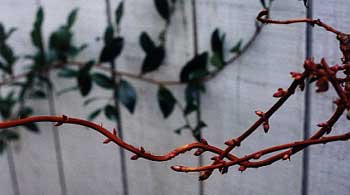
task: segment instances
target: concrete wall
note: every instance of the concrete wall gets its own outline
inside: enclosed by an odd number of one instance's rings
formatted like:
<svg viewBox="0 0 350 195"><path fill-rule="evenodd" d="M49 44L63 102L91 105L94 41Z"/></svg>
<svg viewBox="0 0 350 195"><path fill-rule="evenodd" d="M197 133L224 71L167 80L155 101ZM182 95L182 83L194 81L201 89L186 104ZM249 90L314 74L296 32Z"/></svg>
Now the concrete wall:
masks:
<svg viewBox="0 0 350 195"><path fill-rule="evenodd" d="M276 101L271 96L278 87L287 87L291 81L288 72L301 70L307 44L313 48L316 62L323 56L332 64L339 62L340 55L335 37L315 27L313 40L306 43L305 24L280 26L276 25L266 26L251 48L234 64L228 66L219 76L208 83L207 92L203 97L203 117L210 128L204 129L204 137L213 145L224 147L224 141L243 132L256 118L254 111L258 109L265 110ZM45 11L44 33L47 37L51 31L63 23L70 10L79 6L79 17L74 29L77 43L89 42L90 47L80 55L78 61L97 57L102 46L102 42L96 42L95 38L102 35L106 24L105 1L61 0L0 0L0 21L7 26L15 26L19 28L10 41L20 56L34 51L29 36L37 6L41 3ZM118 148L113 145L102 145L103 137L82 127L65 125L59 128L58 136L60 140L67 192L72 195L85 194L122 194ZM11 152L0 157L0 180L1 194L16 194L16 181L20 194L31 195L44 194L57 195L62 194L62 186L60 186L55 145L55 135L50 124L41 124L41 134L36 135L20 129L21 140L11 145ZM163 153L175 147L194 141L190 133L186 132L179 136L171 131L183 123L180 110L176 110L171 118L163 120L156 101L157 86L137 81L130 80L136 87L139 98L135 113L131 116L123 107L122 115L126 141L136 145L141 145L155 153ZM205 182L205 195L225 194L256 195L273 194L300 195L302 171L302 154L298 154L289 162L278 162L270 166L258 169L250 169L243 173L236 171L236 167L231 168L229 173L223 176L215 172L213 176ZM261 7L259 0L196 0L199 51L209 50L211 33L217 26L227 34L227 42L232 45L240 39L247 41L254 31L255 18ZM173 172L169 167L174 164L197 165L197 160L192 155L187 154L171 162L157 163L144 160L126 161L131 195L151 194L156 195L198 194L197 174L183 174ZM309 194L315 195L338 194L350 194L348 153L348 143L334 143L324 146L312 146L309 174ZM117 63L120 70L138 73L142 62L143 55L137 41L141 31L147 31L154 39L164 24L155 9L152 1L140 0L126 1L121 33L126 38L126 47ZM254 151L260 148L302 139L305 108L304 103L304 94L297 92L271 120L271 130L269 135L259 131L249 138L242 147L237 150L240 155ZM176 12L169 30L168 40L166 45L168 53L166 64L158 71L147 76L158 79L176 79L183 64L193 56L193 26L191 1L179 0ZM315 0L314 14L333 26L346 31L349 23L347 15L350 4L345 0L330 0L326 2ZM83 108L82 101L77 93L68 93L62 96L55 97L55 106L57 114L65 114L71 116L85 118L99 103ZM334 94L330 93L325 95L312 94L311 117L311 124L314 130L316 124L326 119L333 108L331 104ZM301 2L296 0L274 1L271 17L285 19L306 16L305 9ZM45 100L34 102L37 114L49 114L49 103ZM74 85L74 81L63 80L56 77L55 85L58 90ZM110 128L114 127L113 123L108 121L101 116L95 120ZM179 98L183 96L183 86L171 87ZM336 126L336 130L347 131L345 122ZM93 94L101 94L105 91L94 88ZM112 8L116 8L119 1L112 0ZM15 170L16 177L11 179L10 170ZM210 164L209 158L204 161ZM25 63L24 59L18 63Z"/></svg>

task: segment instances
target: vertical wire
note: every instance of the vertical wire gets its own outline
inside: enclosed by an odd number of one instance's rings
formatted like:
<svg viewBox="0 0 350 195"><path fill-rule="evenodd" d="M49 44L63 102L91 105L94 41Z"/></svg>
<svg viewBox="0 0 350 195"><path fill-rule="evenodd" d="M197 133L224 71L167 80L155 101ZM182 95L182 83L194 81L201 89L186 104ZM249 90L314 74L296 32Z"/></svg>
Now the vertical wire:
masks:
<svg viewBox="0 0 350 195"><path fill-rule="evenodd" d="M11 183L11 185L13 192L14 195L20 195L20 190L19 186L18 179L15 162L13 155L13 152L12 147L13 147L11 143L8 144L7 153L7 160L9 171ZM0 91L0 96L1 94L1 89Z"/></svg>
<svg viewBox="0 0 350 195"><path fill-rule="evenodd" d="M194 0L191 1L192 7L192 16L193 34L193 51L194 55L198 55L199 50L198 39L198 35L197 16L197 12L196 1ZM201 98L200 93L199 91L196 95L196 100L198 108L197 109L197 125L199 125L201 121L201 107L200 109L201 103ZM199 181L199 190L198 194L200 195L204 195L204 181ZM199 166L202 166L203 164L203 157L204 156L200 155L198 160ZM200 133L200 137L202 137L201 132Z"/></svg>
<svg viewBox="0 0 350 195"><path fill-rule="evenodd" d="M114 81L115 88L114 86L114 90L113 93L114 99L114 103L116 108L117 122L116 124L118 132L118 136L123 140L124 139L122 122L120 104L118 97L119 97L118 93L120 78L117 78L117 76L115 73L116 66L114 61L110 61L112 73L111 71L112 80ZM127 171L125 152L125 150L124 149L120 147L119 149L121 168L121 175L122 183L123 195L129 195L129 189ZM111 7L110 0L106 0L106 13L107 21L108 25L112 25Z"/></svg>
<svg viewBox="0 0 350 195"><path fill-rule="evenodd" d="M309 80L306 81L305 92L305 102L304 100L305 108L305 115L303 129L304 127L304 140L308 139L310 136L310 132L311 110L311 94L312 96L310 89ZM301 194L304 195L308 195L308 187L309 183L308 179L309 175L309 149L305 148L303 152L302 169L302 181ZM310 24L306 24L306 58L311 58L312 56L312 27ZM312 18L313 16L313 4L312 0L308 0L308 6L306 12L306 17L308 18Z"/></svg>
<svg viewBox="0 0 350 195"><path fill-rule="evenodd" d="M61 144L60 135L57 127L55 126L51 126L51 129L53 133L53 137L55 153L55 156L57 164L57 168L61 193L63 195L67 195L66 179L65 176L63 158ZM53 91L51 88L47 87L48 98L49 112L50 115L56 115L56 111L55 102ZM37 7L42 6L42 4L41 0L35 0ZM48 79L50 78L49 74L48 76L47 74Z"/></svg>
<svg viewBox="0 0 350 195"><path fill-rule="evenodd" d="M53 133L54 143L55 152L57 164L58 173L60 186L62 195L67 195L66 179L64 169L64 164L63 159L60 136L58 129L56 126L52 125L51 128ZM49 112L52 116L56 115L55 101L52 89L50 89L49 86L47 90L48 94Z"/></svg>
<svg viewBox="0 0 350 195"><path fill-rule="evenodd" d="M22 194L20 192L18 180L17 174L16 167L13 155L12 144L9 144L7 151L8 164L9 168L10 175L11 179L11 181L13 192L14 195L18 195Z"/></svg>

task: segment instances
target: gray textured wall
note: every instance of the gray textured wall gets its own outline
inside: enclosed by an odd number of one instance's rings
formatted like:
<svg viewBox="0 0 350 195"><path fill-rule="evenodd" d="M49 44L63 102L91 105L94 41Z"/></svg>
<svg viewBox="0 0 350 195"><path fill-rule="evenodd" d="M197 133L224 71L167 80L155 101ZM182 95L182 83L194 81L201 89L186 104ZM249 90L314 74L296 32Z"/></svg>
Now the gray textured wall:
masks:
<svg viewBox="0 0 350 195"><path fill-rule="evenodd" d="M222 147L225 140L238 135L256 119L253 111L257 109L266 110L275 101L271 96L278 87L287 87L291 81L288 72L301 70L306 48L305 24L279 26L267 26L256 41L251 49L234 64L229 66L216 78L208 83L207 92L203 97L203 117L210 127L204 131L204 136L211 144ZM59 128L59 135L68 194L122 194L121 186L119 158L117 147L113 145L101 145L103 137L82 127L65 125ZM41 135L35 135L19 129L22 139L11 147L14 163L9 163L7 154L0 157L0 194L14 194L8 165L15 166L20 194L31 195L44 194L57 195L61 194L54 143L54 134L49 124L41 124ZM181 112L177 109L172 117L164 121L156 103L156 95L157 87L137 81L131 81L137 88L139 99L135 115L130 115L126 110L122 110L127 141L136 145L140 145L156 153L163 153L173 148L193 141L191 135L185 131L180 137L171 131L182 124ZM241 173L232 168L229 173L223 176L216 173L204 184L206 195L224 194L256 195L275 194L297 195L301 192L302 155L298 154L292 158L291 162L278 162L270 166ZM211 32L217 27L227 33L227 40L231 45L241 38L246 42L254 31L254 19L261 8L259 0L197 0L197 18L199 47L200 51L208 50ZM128 161L130 195L157 195L198 194L197 174L174 173L169 167L174 164L196 165L198 160L189 154L170 162L157 163L144 160ZM104 1L62 0L41 0L45 11L44 32L46 36L64 21L69 11L76 7L80 8L78 21L74 28L77 44L89 40L90 47L78 58L83 61L97 56L102 44L93 40L102 34L106 25L105 6ZM350 194L349 173L349 143L334 143L323 146L312 147L309 175L310 182L309 191L311 195ZM126 48L117 63L121 70L138 73L143 56L138 43L138 37L141 31L146 31L155 36L164 25L162 20L158 15L151 0L132 0L126 2L125 16L122 23L122 33L126 40ZM271 119L271 130L269 135L259 131L249 138L237 152L242 155L260 148L301 139L303 136L304 110L304 95L299 92ZM180 0L168 35L167 48L169 55L164 66L157 72L147 75L159 79L176 79L182 65L193 56L193 39L192 8L189 0ZM0 0L0 20L7 26L19 27L10 42L21 55L32 52L29 35L38 1L32 0ZM350 6L348 0L314 0L314 15L345 32L349 28L348 10ZM323 56L332 64L339 62L340 55L335 37L315 27L312 43L316 62ZM98 104L83 109L81 97L74 93L54 98L57 114L66 114L70 116L85 118ZM311 117L311 124L314 130L316 124L326 119L333 108L331 104L334 94L330 93L324 95L312 94ZM300 1L294 0L276 1L273 6L272 17L285 19L305 16L305 9ZM49 114L49 107L47 101L35 101L37 114ZM62 80L57 78L55 83L57 90L74 85L73 81ZM100 117L95 122L103 122L104 126L112 128L114 124ZM178 97L182 96L183 86L172 87ZM347 131L345 121L336 126L336 131ZM115 0L112 5L114 9L119 1ZM104 93L95 88L94 93ZM26 64L24 60L18 63Z"/></svg>

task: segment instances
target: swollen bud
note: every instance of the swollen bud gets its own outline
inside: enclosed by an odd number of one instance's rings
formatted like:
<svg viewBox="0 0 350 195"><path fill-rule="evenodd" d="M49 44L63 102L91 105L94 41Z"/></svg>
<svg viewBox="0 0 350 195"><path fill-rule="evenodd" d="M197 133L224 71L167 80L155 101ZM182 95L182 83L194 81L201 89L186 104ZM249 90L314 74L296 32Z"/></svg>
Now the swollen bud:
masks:
<svg viewBox="0 0 350 195"><path fill-rule="evenodd" d="M277 92L276 91L273 95L273 97L278 98L282 97L288 92L282 89L283 88L279 88L278 87Z"/></svg>
<svg viewBox="0 0 350 195"><path fill-rule="evenodd" d="M293 78L297 80L301 79L303 75L302 73L296 72L292 72L290 73Z"/></svg>
<svg viewBox="0 0 350 195"><path fill-rule="evenodd" d="M270 127L268 122L264 122L263 124L263 128L265 133L268 133Z"/></svg>
<svg viewBox="0 0 350 195"><path fill-rule="evenodd" d="M258 159L263 155L261 153L258 153L254 155L253 157L254 159Z"/></svg>
<svg viewBox="0 0 350 195"><path fill-rule="evenodd" d="M290 161L290 155L289 154L285 154L282 159L285 160L289 159Z"/></svg>

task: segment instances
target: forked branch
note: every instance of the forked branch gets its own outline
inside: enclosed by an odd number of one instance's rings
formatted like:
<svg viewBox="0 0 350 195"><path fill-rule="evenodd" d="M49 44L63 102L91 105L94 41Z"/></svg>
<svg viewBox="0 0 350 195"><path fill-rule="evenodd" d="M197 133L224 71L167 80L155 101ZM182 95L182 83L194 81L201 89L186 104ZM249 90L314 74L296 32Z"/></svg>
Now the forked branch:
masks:
<svg viewBox="0 0 350 195"><path fill-rule="evenodd" d="M203 139L199 142L184 145L173 150L163 155L155 155L147 151L142 147L136 147L129 144L119 138L116 130L110 131L102 126L89 121L65 116L37 116L0 123L0 129L9 128L21 125L38 122L55 122L54 125L59 126L65 124L74 124L92 128L106 137L104 144L112 142L129 151L134 154L130 159L135 160L141 158L147 159L153 161L168 161L183 153L196 149L194 155L198 156L206 152L210 152L216 155L211 159L215 162L209 165L198 167L177 166L172 166L172 169L179 172L202 172L200 179L205 179L209 177L213 170L217 169L223 174L228 172L228 168L234 165L239 165L238 171L243 171L249 168L255 168L269 165L279 160L286 160L291 158L291 156L311 145L322 144L338 141L345 141L350 139L350 132L344 134L331 136L324 135L331 133L335 124L345 112L350 110L350 36L335 29L319 20L307 19L296 19L283 21L268 19L268 10L263 10L258 15L257 20L264 23L280 24L307 23L320 26L329 31L336 34L340 44L340 48L344 54L343 58L342 65L329 66L324 58L319 64L309 59L304 61L304 73L292 72L291 75L294 79L290 86L286 89L279 88L273 95L274 98L278 98L277 102L269 109L266 112L260 111L255 112L258 118L250 127L239 136L226 141L227 149L221 149L209 144ZM311 137L306 140L293 142L262 149L250 154L240 157L230 153L234 148L240 146L242 142L255 132L261 126L266 134L270 128L269 120L299 88L303 91L307 79L316 83L318 93L329 91L329 86L332 86L339 98L333 102L337 107L335 111L326 122L318 124L320 128ZM340 79L339 75L346 76ZM268 154L273 155L264 158Z"/></svg>

